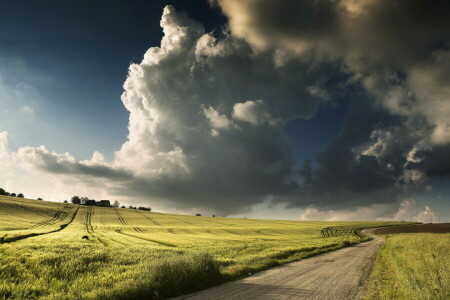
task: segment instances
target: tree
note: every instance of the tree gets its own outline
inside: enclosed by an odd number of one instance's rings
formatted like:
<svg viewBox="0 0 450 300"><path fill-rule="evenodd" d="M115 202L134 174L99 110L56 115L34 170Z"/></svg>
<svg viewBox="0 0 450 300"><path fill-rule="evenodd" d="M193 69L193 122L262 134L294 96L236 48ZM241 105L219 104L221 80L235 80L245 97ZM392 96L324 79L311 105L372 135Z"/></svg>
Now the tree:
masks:
<svg viewBox="0 0 450 300"><path fill-rule="evenodd" d="M120 203L116 200L115 200L112 206L112 207L117 208L121 207L120 206Z"/></svg>
<svg viewBox="0 0 450 300"><path fill-rule="evenodd" d="M44 200L42 198L39 197L39 198L37 198L37 200ZM66 201L67 201L67 200ZM67 202L66 202L67 203Z"/></svg>
<svg viewBox="0 0 450 300"><path fill-rule="evenodd" d="M71 202L74 204L80 204L81 202L81 200L79 196L74 196L71 198Z"/></svg>
<svg viewBox="0 0 450 300"><path fill-rule="evenodd" d="M24 198L24 195L21 193L20 193L16 196L19 198ZM42 199L41 198L41 200L42 200Z"/></svg>
<svg viewBox="0 0 450 300"><path fill-rule="evenodd" d="M10 196L10 193L9 192L5 192L6 197L7 196Z"/></svg>
<svg viewBox="0 0 450 300"><path fill-rule="evenodd" d="M16 193L11 193L10 196L12 197L16 197Z"/></svg>
<svg viewBox="0 0 450 300"><path fill-rule="evenodd" d="M68 203L67 199L66 201L65 199L63 203Z"/></svg>
<svg viewBox="0 0 450 300"><path fill-rule="evenodd" d="M0 188L0 195L6 195L6 191L2 188Z"/></svg>

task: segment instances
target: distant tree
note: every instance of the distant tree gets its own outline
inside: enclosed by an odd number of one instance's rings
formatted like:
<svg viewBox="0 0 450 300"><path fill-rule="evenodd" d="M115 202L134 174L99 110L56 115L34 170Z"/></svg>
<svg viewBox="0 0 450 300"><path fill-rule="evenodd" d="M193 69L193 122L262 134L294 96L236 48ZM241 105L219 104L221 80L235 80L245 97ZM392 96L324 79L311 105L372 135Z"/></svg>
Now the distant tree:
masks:
<svg viewBox="0 0 450 300"><path fill-rule="evenodd" d="M16 196L19 198L24 198L24 195L21 193L20 193Z"/></svg>
<svg viewBox="0 0 450 300"><path fill-rule="evenodd" d="M199 213L197 213L196 216L201 216L201 214Z"/></svg>
<svg viewBox="0 0 450 300"><path fill-rule="evenodd" d="M6 197L7 196L10 196L10 193L9 192L5 192Z"/></svg>
<svg viewBox="0 0 450 300"><path fill-rule="evenodd" d="M0 188L0 195L6 195L6 191L2 188Z"/></svg>
<svg viewBox="0 0 450 300"><path fill-rule="evenodd" d="M212 216L213 217L215 217L214 213Z"/></svg>
<svg viewBox="0 0 450 300"><path fill-rule="evenodd" d="M44 200L42 198L39 197L39 198L37 198L37 200ZM67 201L67 200L66 201ZM67 203L67 202L66 202Z"/></svg>
<svg viewBox="0 0 450 300"><path fill-rule="evenodd" d="M116 200L115 200L112 206L112 207L117 208L121 207L120 206L120 203Z"/></svg>
<svg viewBox="0 0 450 300"><path fill-rule="evenodd" d="M12 197L16 197L16 193L11 193L10 196Z"/></svg>
<svg viewBox="0 0 450 300"><path fill-rule="evenodd" d="M125 206L121 206L120 208L127 208Z"/></svg>
<svg viewBox="0 0 450 300"><path fill-rule="evenodd" d="M139 207L136 209L146 211L151 211L151 208L149 207Z"/></svg>
<svg viewBox="0 0 450 300"><path fill-rule="evenodd" d="M74 204L81 204L81 200L79 196L74 196L71 198L71 202Z"/></svg>
<svg viewBox="0 0 450 300"><path fill-rule="evenodd" d="M68 203L67 199L66 201L65 199L63 203Z"/></svg>

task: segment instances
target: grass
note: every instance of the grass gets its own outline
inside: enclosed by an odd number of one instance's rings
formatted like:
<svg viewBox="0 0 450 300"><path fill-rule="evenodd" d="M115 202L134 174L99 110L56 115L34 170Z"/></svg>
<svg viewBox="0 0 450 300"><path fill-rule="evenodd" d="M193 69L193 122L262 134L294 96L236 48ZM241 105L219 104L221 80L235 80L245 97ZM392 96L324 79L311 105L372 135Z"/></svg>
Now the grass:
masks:
<svg viewBox="0 0 450 300"><path fill-rule="evenodd" d="M385 244L380 251L377 257L374 269L371 275L368 287L369 292L365 299L450 299L450 234L416 233L409 233L407 234L387 235Z"/></svg>
<svg viewBox="0 0 450 300"><path fill-rule="evenodd" d="M0 299L157 299L189 293L271 267L358 243L364 238L358 235L355 229L392 224L384 222L308 222L201 217L166 214L125 209L80 206L24 199L0 196ZM325 228L330 232L326 237L322 233ZM88 235L88 241L81 238Z"/></svg>

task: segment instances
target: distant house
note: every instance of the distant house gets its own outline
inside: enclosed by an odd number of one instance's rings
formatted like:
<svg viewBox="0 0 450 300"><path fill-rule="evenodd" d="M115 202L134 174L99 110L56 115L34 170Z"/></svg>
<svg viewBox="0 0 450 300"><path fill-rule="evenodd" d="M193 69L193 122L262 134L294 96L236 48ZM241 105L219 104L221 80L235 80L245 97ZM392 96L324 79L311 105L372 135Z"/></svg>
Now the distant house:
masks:
<svg viewBox="0 0 450 300"><path fill-rule="evenodd" d="M110 200L99 200L101 201L96 201L95 204L95 206L106 207L111 207Z"/></svg>
<svg viewBox="0 0 450 300"><path fill-rule="evenodd" d="M87 199L89 200L83 200L81 201L81 205L91 206L95 206L96 205L96 201L95 200L91 200Z"/></svg>

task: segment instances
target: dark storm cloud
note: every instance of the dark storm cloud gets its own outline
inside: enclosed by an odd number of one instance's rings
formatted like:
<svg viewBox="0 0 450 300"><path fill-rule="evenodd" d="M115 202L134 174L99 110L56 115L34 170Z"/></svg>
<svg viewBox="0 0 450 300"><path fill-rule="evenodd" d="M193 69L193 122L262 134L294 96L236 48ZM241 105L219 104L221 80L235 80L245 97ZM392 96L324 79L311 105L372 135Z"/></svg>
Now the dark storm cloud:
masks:
<svg viewBox="0 0 450 300"><path fill-rule="evenodd" d="M417 152L416 157L421 161L414 167L417 167L430 177L450 177L450 145L441 146L436 146L431 149Z"/></svg>
<svg viewBox="0 0 450 300"><path fill-rule="evenodd" d="M307 166L300 169L300 174L305 180L303 185L294 196L291 196L291 206L301 206L310 205L322 207L328 209L337 209L355 206L364 206L376 203L392 203L423 189L423 186L414 183L410 185L405 175L405 167L408 162L407 154L417 141L416 136L403 127L401 118L392 115L385 110L375 109L368 100L358 99L351 102L349 111L343 123L340 134L323 150L316 155L317 168L312 169Z"/></svg>
<svg viewBox="0 0 450 300"><path fill-rule="evenodd" d="M343 72L352 78L345 83L350 95L364 98L352 102L359 108L350 111L338 137L316 156L317 167L309 171L302 169L301 173L307 180L299 192L292 196L291 206L311 205L326 208L345 208L357 205L365 206L375 203L390 202L394 203L424 189L427 176L448 174L446 150L450 140L450 122L447 117L450 112L450 89L445 74L449 67L450 15L450 2L446 1L403 0L395 1L345 1L259 1L217 0L218 4L229 18L230 28L233 34L248 41L257 51L283 51L299 59L308 59L340 65ZM441 165L431 155L442 158Z"/></svg>
<svg viewBox="0 0 450 300"><path fill-rule="evenodd" d="M378 64L390 67L404 64L415 63L419 60L428 59L430 52L448 43L450 28L450 2L443 0L430 2L425 0L386 0L376 1L372 0L310 1L287 0L282 2L267 0L258 1L218 0L217 2L230 20L230 27L234 34L247 40L258 47L279 48L284 48L302 52L314 49L314 55L323 55L336 58L340 56L349 59L365 58L364 67L372 66L374 62Z"/></svg>

